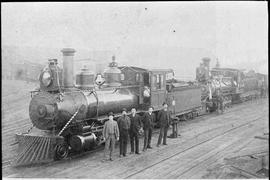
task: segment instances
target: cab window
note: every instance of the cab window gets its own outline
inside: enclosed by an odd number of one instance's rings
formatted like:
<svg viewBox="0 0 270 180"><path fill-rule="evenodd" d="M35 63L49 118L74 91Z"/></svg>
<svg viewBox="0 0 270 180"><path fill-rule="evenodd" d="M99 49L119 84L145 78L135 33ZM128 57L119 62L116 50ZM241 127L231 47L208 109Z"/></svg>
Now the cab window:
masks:
<svg viewBox="0 0 270 180"><path fill-rule="evenodd" d="M164 75L160 74L155 74L157 75L153 75L152 78L152 89L156 90L157 89L163 89L164 83Z"/></svg>
<svg viewBox="0 0 270 180"><path fill-rule="evenodd" d="M141 81L140 80L140 74L138 73L136 73L135 80L137 82Z"/></svg>
<svg viewBox="0 0 270 180"><path fill-rule="evenodd" d="M163 78L161 77L164 77L160 74L156 75L157 77L157 89L162 89L163 82Z"/></svg>
<svg viewBox="0 0 270 180"><path fill-rule="evenodd" d="M155 90L156 90L157 84L157 79L156 75L152 75L151 77L151 81L152 89Z"/></svg>

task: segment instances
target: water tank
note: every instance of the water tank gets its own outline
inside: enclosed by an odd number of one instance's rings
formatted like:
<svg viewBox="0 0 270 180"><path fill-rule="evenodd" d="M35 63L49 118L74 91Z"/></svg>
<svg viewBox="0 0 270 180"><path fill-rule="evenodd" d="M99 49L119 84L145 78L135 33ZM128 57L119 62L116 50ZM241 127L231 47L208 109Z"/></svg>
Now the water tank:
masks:
<svg viewBox="0 0 270 180"><path fill-rule="evenodd" d="M105 82L105 86L108 85L106 86L114 87L121 86L121 71L118 67L118 65L115 61L115 57L113 55L112 60L113 61L109 64L109 68L106 70L105 70L104 74Z"/></svg>
<svg viewBox="0 0 270 180"><path fill-rule="evenodd" d="M94 87L94 75L85 65L76 75L76 87L82 89L89 89Z"/></svg>

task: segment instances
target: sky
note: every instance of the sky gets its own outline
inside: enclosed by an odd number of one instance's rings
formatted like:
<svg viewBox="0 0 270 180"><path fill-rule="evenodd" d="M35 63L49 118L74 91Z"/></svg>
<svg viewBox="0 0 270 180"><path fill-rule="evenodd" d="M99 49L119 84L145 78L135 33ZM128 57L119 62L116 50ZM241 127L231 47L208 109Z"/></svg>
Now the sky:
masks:
<svg viewBox="0 0 270 180"><path fill-rule="evenodd" d="M120 62L141 66L162 68L163 67L176 69L178 75L195 77L195 68L204 56L211 57L213 67L218 59L222 67L233 67L245 69L252 69L264 73L268 73L268 23L267 2L244 1L236 2L208 2L198 1L196 2L148 2L102 3L84 2L76 3L72 2L44 3L39 2L9 3L1 3L2 45L12 45L20 47L53 48L73 47L77 50L105 50L112 51Z"/></svg>

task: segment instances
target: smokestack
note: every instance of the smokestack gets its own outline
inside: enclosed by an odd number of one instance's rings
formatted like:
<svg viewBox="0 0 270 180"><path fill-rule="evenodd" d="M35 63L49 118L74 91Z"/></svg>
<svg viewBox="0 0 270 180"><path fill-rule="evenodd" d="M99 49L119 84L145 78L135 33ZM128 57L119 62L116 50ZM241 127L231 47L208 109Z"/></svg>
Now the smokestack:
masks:
<svg viewBox="0 0 270 180"><path fill-rule="evenodd" d="M65 88L69 88L74 86L73 79L73 60L74 54L76 51L74 49L70 48L65 48L60 51L63 53L63 84Z"/></svg>
<svg viewBox="0 0 270 180"><path fill-rule="evenodd" d="M210 58L206 57L202 59L204 66L208 68L209 71L210 67Z"/></svg>

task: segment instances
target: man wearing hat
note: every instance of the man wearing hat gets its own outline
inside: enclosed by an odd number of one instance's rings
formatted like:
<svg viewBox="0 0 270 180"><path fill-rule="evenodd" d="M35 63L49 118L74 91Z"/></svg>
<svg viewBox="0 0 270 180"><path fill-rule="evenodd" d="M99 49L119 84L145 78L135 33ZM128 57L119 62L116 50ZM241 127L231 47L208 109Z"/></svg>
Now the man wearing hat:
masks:
<svg viewBox="0 0 270 180"><path fill-rule="evenodd" d="M163 105L163 110L161 110L158 114L158 118L160 125L160 132L157 144L157 146L158 148L161 143L162 138L163 140L163 145L167 145L166 141L167 137L167 132L171 122L170 112L168 111L168 107L167 103L164 102Z"/></svg>
<svg viewBox="0 0 270 180"><path fill-rule="evenodd" d="M144 146L143 151L146 151L148 147L149 148L152 149L151 144L152 131L154 127L155 118L156 118L154 113L153 112L153 107L149 107L148 109L148 113L147 111L143 116L142 120L144 133Z"/></svg>
<svg viewBox="0 0 270 180"><path fill-rule="evenodd" d="M105 140L105 144L104 157L105 159L103 160L106 160L106 154L108 150L109 148L110 150L110 156L109 160L113 161L112 156L115 146L115 141L119 139L119 130L117 122L113 120L114 115L113 114L111 111L108 115L109 116L109 120L105 122L105 124L103 130L103 136Z"/></svg>
<svg viewBox="0 0 270 180"><path fill-rule="evenodd" d="M139 131L143 129L142 128L141 118L137 113L136 115L136 110L137 109L133 108L131 109L130 122L131 120L130 134L130 138L131 150L131 154L135 153L134 152L134 140L135 142L135 152L136 154L140 154L139 151Z"/></svg>
<svg viewBox="0 0 270 180"><path fill-rule="evenodd" d="M122 116L120 117L119 117L117 121L120 133L120 137L119 141L120 145L120 158L123 154L123 156L126 156L127 151L127 147L128 137L130 126L130 119L127 115L127 111L126 108L123 108L122 112Z"/></svg>

